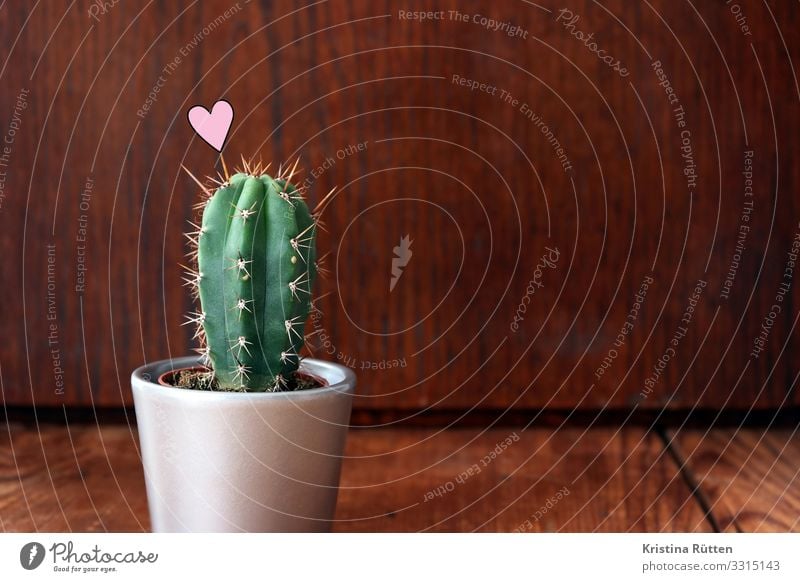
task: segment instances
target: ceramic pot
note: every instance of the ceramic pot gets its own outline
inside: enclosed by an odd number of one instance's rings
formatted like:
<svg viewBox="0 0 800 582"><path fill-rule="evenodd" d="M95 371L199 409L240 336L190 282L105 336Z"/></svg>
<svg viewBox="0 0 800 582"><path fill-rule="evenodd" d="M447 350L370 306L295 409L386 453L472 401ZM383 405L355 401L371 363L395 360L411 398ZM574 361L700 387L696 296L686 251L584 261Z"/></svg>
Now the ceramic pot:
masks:
<svg viewBox="0 0 800 582"><path fill-rule="evenodd" d="M173 370L198 366L198 357L187 357L160 361L140 367L132 373L132 387L153 532L329 532L335 510L342 455L348 427L355 381L354 372L344 366L314 359L303 359L301 371L325 380L326 386L303 391L271 393L239 393L192 390L160 385L157 378Z"/></svg>

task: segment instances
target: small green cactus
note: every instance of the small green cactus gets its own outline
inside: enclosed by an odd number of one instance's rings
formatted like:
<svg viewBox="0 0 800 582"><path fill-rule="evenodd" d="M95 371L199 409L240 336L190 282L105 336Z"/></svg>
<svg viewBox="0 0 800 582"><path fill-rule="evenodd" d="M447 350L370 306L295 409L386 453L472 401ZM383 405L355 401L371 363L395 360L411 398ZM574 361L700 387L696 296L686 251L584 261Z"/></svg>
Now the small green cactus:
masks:
<svg viewBox="0 0 800 582"><path fill-rule="evenodd" d="M213 373L218 389L244 391L281 391L287 387L298 367L305 338L304 328L311 305L312 288L317 274L316 253L316 222L298 189L290 181L298 164L286 175L280 170L274 179L259 166L245 165L244 170L218 182L219 187L202 203L202 221L189 236L197 269L189 269L186 282L194 288L200 302L200 310L188 317L189 321L197 324L196 338L202 343L198 350Z"/></svg>

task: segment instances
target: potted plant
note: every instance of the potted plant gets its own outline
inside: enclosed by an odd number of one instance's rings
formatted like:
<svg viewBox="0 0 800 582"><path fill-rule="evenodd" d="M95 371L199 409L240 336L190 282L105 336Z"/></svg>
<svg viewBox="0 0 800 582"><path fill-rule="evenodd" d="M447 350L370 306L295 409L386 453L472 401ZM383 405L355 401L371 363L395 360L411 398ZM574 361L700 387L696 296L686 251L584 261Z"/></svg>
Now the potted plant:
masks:
<svg viewBox="0 0 800 582"><path fill-rule="evenodd" d="M153 531L329 531L336 504L341 459L349 420L355 377L351 369L329 362L301 357L306 319L313 306L312 289L317 273L316 239L317 221L291 180L294 170L271 177L264 168L247 165L235 175L221 177L214 190L203 185L202 219L190 235L192 264L186 279L200 305L187 319L196 326L199 357L185 357L149 363L132 372L132 386Z"/></svg>

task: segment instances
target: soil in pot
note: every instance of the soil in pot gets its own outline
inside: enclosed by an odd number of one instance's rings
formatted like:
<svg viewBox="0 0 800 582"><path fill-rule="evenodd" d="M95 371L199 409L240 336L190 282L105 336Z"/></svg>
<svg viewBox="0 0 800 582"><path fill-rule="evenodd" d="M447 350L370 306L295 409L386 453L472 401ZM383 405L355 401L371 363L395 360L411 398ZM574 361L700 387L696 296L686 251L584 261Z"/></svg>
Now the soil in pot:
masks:
<svg viewBox="0 0 800 582"><path fill-rule="evenodd" d="M207 391L222 391L212 373L210 369L202 366L177 369L166 372L158 378L158 383L164 386ZM327 382L323 379L299 370L288 381L282 392L291 392L312 389L327 386Z"/></svg>

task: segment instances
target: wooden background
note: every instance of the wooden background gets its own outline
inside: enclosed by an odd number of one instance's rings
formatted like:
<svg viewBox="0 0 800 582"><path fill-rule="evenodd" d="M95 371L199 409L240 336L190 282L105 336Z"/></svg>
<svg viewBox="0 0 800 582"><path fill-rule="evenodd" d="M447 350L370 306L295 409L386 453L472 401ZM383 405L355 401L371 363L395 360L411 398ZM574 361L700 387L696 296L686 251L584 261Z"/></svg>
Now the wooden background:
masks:
<svg viewBox="0 0 800 582"><path fill-rule="evenodd" d="M5 405L129 405L129 373L141 363L188 353L191 333L180 324L191 305L180 278L185 226L198 191L179 165L199 174L215 172L216 153L195 136L185 120L188 107L226 98L237 113L224 154L228 162L255 154L276 162L301 156L315 201L335 184L342 188L323 217L328 229L318 244L331 252L331 277L318 285L324 317L312 342L318 355L347 361L360 374L357 407L371 409L718 407L746 409L797 405L798 281L784 297L759 358L749 355L778 292L800 219L798 145L800 19L796 2L741 3L738 23L730 2L567 2L579 19L574 25L627 68L628 77L619 76L557 19L563 4L518 2L413 2L413 9L443 10L443 20L420 22L399 17L406 3L326 1L311 3L217 0L201 2L118 2L92 19L90 2L1 3L0 131L6 139L13 119L18 121L4 170L0 275L0 380ZM733 260L745 197L742 171L746 151L753 150L753 212L729 298L722 297L723 283ZM640 395L677 330L699 279L708 282L685 333L646 399ZM388 291L393 249L406 234L413 238L413 256L393 292ZM645 276L653 279L632 331L620 347L613 344ZM652 62L659 60L686 114L680 129ZM565 171L540 126L526 116L523 103L540 117L563 148L572 168ZM689 131L697 187L689 191L681 152L681 129ZM527 38L512 37L481 25L480 15L519 26ZM510 326L533 277L539 282L516 332ZM499 88L493 95L453 83L454 74ZM555 267L535 270L547 247L559 249ZM618 355L600 378L595 373L613 347ZM85 265L85 290L76 292L79 265ZM361 370L370 367L397 360L404 368ZM88 179L92 186L88 208L80 202ZM150 109L139 114L154 87L159 89ZM336 154L360 142L364 151ZM48 276L48 245L56 246ZM456 8L468 22L449 17ZM502 100L501 89L519 102ZM328 165L316 178L308 172Z"/></svg>

